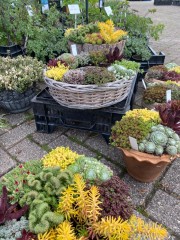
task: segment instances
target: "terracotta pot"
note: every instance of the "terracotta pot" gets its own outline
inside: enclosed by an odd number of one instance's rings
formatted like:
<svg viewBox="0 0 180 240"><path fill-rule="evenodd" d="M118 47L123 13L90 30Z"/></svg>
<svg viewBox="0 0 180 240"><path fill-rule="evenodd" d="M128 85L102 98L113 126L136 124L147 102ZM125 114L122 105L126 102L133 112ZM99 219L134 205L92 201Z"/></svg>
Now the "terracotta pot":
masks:
<svg viewBox="0 0 180 240"><path fill-rule="evenodd" d="M154 155L141 152L137 151L130 149L132 150L121 149L123 153L125 163L128 173L135 179L141 182L151 182L153 181L160 176L162 172L171 161L169 155L155 156Z"/></svg>

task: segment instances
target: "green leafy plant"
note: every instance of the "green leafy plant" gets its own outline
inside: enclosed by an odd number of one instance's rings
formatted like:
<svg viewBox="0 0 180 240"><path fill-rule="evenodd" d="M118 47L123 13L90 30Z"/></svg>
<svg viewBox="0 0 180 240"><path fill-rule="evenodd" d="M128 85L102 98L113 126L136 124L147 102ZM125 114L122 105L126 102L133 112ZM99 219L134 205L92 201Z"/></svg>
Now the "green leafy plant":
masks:
<svg viewBox="0 0 180 240"><path fill-rule="evenodd" d="M14 90L19 92L23 92L27 90L28 88L32 87L34 83L40 82L43 78L43 63L34 58L26 56L25 57L19 56L15 58L5 57L0 57L0 91L7 90Z"/></svg>

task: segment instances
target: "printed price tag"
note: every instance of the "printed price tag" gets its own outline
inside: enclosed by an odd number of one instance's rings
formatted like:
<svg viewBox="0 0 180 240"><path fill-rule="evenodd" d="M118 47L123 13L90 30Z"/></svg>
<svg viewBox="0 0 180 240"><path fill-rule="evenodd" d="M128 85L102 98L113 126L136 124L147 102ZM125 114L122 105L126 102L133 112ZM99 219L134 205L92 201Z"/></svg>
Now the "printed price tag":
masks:
<svg viewBox="0 0 180 240"><path fill-rule="evenodd" d="M32 7L31 5L27 5L26 8L29 15L29 16L33 16L33 12Z"/></svg>
<svg viewBox="0 0 180 240"><path fill-rule="evenodd" d="M167 90L166 93L166 102L171 101L171 90Z"/></svg>
<svg viewBox="0 0 180 240"><path fill-rule="evenodd" d="M49 5L47 4L43 5L42 6L42 11L44 14L44 12L49 10Z"/></svg>
<svg viewBox="0 0 180 240"><path fill-rule="evenodd" d="M146 85L146 84L143 78L142 81L142 82L145 90L147 88Z"/></svg>
<svg viewBox="0 0 180 240"><path fill-rule="evenodd" d="M80 9L78 4L70 4L72 5L68 5L68 7L70 14L80 14Z"/></svg>
<svg viewBox="0 0 180 240"><path fill-rule="evenodd" d="M77 55L77 48L76 44L72 44L74 45L71 45L72 54L75 56Z"/></svg>
<svg viewBox="0 0 180 240"><path fill-rule="evenodd" d="M108 16L113 15L113 14L112 10L110 6L106 7L104 7L104 8L106 12L106 13Z"/></svg>
<svg viewBox="0 0 180 240"><path fill-rule="evenodd" d="M99 8L102 8L103 6L103 0L99 0Z"/></svg>
<svg viewBox="0 0 180 240"><path fill-rule="evenodd" d="M137 140L134 138L129 136L129 140L130 142L131 148L138 151L138 147Z"/></svg>

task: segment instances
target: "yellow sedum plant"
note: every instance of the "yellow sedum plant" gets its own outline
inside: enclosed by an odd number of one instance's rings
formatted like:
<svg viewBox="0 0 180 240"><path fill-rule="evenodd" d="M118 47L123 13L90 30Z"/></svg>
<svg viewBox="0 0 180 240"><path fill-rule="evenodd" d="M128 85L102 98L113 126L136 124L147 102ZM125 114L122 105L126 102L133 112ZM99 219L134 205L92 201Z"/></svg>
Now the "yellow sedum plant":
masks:
<svg viewBox="0 0 180 240"><path fill-rule="evenodd" d="M62 65L59 61L57 64L59 65L57 67L53 67L49 69L45 72L45 76L49 78L53 79L57 81L61 81L64 75L69 69L69 67L66 67L63 63Z"/></svg>
<svg viewBox="0 0 180 240"><path fill-rule="evenodd" d="M38 240L55 240L56 238L56 232L53 228L48 231L47 232L38 234Z"/></svg>
<svg viewBox="0 0 180 240"><path fill-rule="evenodd" d="M169 70L171 71L175 71L175 72L180 74L180 66L177 66Z"/></svg>
<svg viewBox="0 0 180 240"><path fill-rule="evenodd" d="M76 159L80 157L82 155L79 155L75 152L70 150L69 147L56 147L58 148L54 149L43 157L42 160L43 166L46 167L59 167L62 169L60 170L65 170L69 165L74 163L76 160Z"/></svg>
<svg viewBox="0 0 180 240"><path fill-rule="evenodd" d="M119 41L125 37L126 35L127 37L127 32L122 30L115 30L114 24L112 20L108 20L105 22L100 22L98 23L98 27L100 31L100 34L105 42L109 44L118 42Z"/></svg>
<svg viewBox="0 0 180 240"><path fill-rule="evenodd" d="M129 110L123 118L135 117L139 118L139 117L143 119L145 121L153 121L153 122L158 124L159 122L160 124L161 120L158 112L151 110L149 110L145 108L146 109L137 109Z"/></svg>

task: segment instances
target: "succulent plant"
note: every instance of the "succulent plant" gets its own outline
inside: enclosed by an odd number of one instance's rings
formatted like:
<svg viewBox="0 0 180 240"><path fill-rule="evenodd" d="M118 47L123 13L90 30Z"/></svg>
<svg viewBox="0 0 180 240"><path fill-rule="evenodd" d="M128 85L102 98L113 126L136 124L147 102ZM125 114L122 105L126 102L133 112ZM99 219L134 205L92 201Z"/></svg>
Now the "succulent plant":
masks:
<svg viewBox="0 0 180 240"><path fill-rule="evenodd" d="M71 164L68 168L73 174L78 173L80 173L83 177L84 179L89 180L97 180L106 181L110 179L113 174L112 170L108 167L96 159L91 157L86 157L82 156L73 164Z"/></svg>
<svg viewBox="0 0 180 240"><path fill-rule="evenodd" d="M81 67L88 65L90 61L90 57L89 53L85 52L81 52L81 53L75 56L78 61L78 66Z"/></svg>
<svg viewBox="0 0 180 240"><path fill-rule="evenodd" d="M154 111L155 112L145 109L135 109L127 112L125 116L123 116L121 120L116 122L114 126L112 127L111 132L111 137L110 137L112 146L115 146L123 148L131 148L129 140L129 136L136 138L139 144L147 135L148 135L153 125L157 125L160 121L159 115L158 113Z"/></svg>
<svg viewBox="0 0 180 240"><path fill-rule="evenodd" d="M70 84L84 84L85 78L85 72L83 70L77 69L72 69L68 71L64 74L62 81Z"/></svg>
<svg viewBox="0 0 180 240"><path fill-rule="evenodd" d="M64 62L72 69L74 69L78 67L78 61L76 57L69 53L64 53L58 57L57 60L60 60Z"/></svg>
<svg viewBox="0 0 180 240"><path fill-rule="evenodd" d="M85 84L94 84L101 85L106 83L115 81L116 79L113 73L108 71L106 68L102 67L93 66L89 66L87 67L79 68L82 69L85 73Z"/></svg>
<svg viewBox="0 0 180 240"><path fill-rule="evenodd" d="M145 79L149 79L152 78L162 80L164 79L164 75L166 74L168 70L167 69L164 65L156 65L158 66L154 66L148 69L147 73L145 77Z"/></svg>
<svg viewBox="0 0 180 240"><path fill-rule="evenodd" d="M90 54L90 60L93 65L98 66L99 64L106 63L106 59L105 52L103 51L92 51L88 54Z"/></svg>
<svg viewBox="0 0 180 240"><path fill-rule="evenodd" d="M180 143L180 139L178 135L170 128L164 126L160 124L159 125L153 126L150 133L146 138L145 140L141 142L138 146L140 151L148 153L157 155L161 155L164 153L175 156L176 154L180 153L180 147L179 149Z"/></svg>

